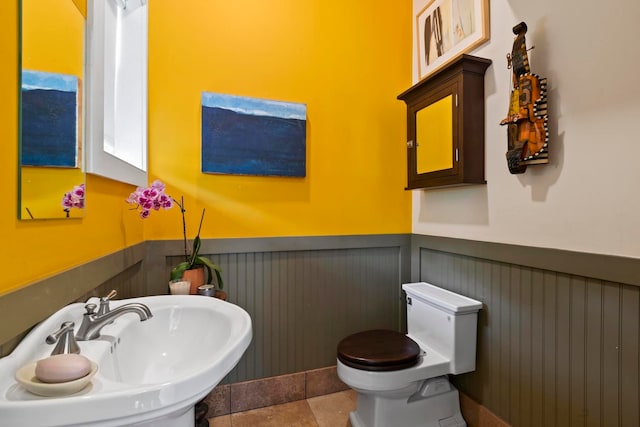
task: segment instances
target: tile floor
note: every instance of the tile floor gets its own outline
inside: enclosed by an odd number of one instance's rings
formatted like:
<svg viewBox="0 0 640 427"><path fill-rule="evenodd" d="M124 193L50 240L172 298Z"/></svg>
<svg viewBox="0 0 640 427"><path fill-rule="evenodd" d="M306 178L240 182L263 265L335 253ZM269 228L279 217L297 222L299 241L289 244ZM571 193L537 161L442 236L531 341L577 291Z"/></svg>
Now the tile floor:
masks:
<svg viewBox="0 0 640 427"><path fill-rule="evenodd" d="M356 408L357 394L352 389L339 392L272 406L211 418L209 422L209 427L332 427L349 427L348 417L350 412Z"/></svg>

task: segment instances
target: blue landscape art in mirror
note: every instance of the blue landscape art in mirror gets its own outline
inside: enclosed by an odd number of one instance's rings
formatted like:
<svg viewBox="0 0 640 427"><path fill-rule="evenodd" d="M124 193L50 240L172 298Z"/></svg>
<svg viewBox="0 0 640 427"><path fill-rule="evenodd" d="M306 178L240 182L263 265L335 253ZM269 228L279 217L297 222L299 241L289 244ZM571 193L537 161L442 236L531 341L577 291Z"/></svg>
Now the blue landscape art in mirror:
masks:
<svg viewBox="0 0 640 427"><path fill-rule="evenodd" d="M79 167L78 156L79 119L78 77L71 75L26 70L22 70L22 79L21 118L22 122L22 154L21 165L28 166L61 167L74 168Z"/></svg>

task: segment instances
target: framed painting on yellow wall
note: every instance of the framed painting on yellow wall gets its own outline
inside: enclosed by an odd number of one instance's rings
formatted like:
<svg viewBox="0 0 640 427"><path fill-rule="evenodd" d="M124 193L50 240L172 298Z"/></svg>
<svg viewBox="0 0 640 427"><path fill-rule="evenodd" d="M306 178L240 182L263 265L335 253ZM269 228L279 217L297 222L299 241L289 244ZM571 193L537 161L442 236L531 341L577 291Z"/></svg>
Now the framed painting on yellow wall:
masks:
<svg viewBox="0 0 640 427"><path fill-rule="evenodd" d="M202 159L202 173L265 176L292 177L306 177L306 104L215 93L202 92L202 123L201 127Z"/></svg>
<svg viewBox="0 0 640 427"><path fill-rule="evenodd" d="M416 17L416 23L418 75L421 80L448 64L462 54L467 53L489 40L489 0L429 0L425 6Z"/></svg>

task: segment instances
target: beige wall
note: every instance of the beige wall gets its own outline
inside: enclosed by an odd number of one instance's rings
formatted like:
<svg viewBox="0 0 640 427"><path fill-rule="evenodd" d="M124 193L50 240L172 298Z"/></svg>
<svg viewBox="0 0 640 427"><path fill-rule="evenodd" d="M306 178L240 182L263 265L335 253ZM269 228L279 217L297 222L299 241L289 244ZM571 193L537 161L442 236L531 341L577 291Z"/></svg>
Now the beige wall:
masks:
<svg viewBox="0 0 640 427"><path fill-rule="evenodd" d="M634 257L640 257L640 192L636 189L640 174L637 163L640 153L636 128L640 115L640 87L635 79L640 65L640 48L635 41L639 37L640 1L623 0L607 5L594 0L566 0L562 1L490 0L491 40L471 53L492 60L493 64L486 72L486 121L485 126L486 186L413 193L413 233L441 236ZM505 162L506 130L497 124L506 115L510 88L510 72L507 68L505 57L513 42L512 27L523 20L528 24L527 43L536 48L529 53L532 71L549 79L550 151L551 164L544 166L530 167L524 175L510 175ZM414 14L421 10L427 0L414 0Z"/></svg>

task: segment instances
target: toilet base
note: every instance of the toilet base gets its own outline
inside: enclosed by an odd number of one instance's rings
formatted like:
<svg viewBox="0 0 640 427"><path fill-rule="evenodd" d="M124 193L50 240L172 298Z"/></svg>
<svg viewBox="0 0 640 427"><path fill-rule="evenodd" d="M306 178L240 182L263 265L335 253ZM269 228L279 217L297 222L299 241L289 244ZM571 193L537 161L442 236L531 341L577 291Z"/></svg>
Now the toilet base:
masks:
<svg viewBox="0 0 640 427"><path fill-rule="evenodd" d="M466 423L461 415L458 390L449 384L449 390L425 397L426 381L424 386L412 396L398 399L386 397L375 394L358 393L357 410L350 413L349 419L352 427L387 427L391 426L406 427L466 427Z"/></svg>

